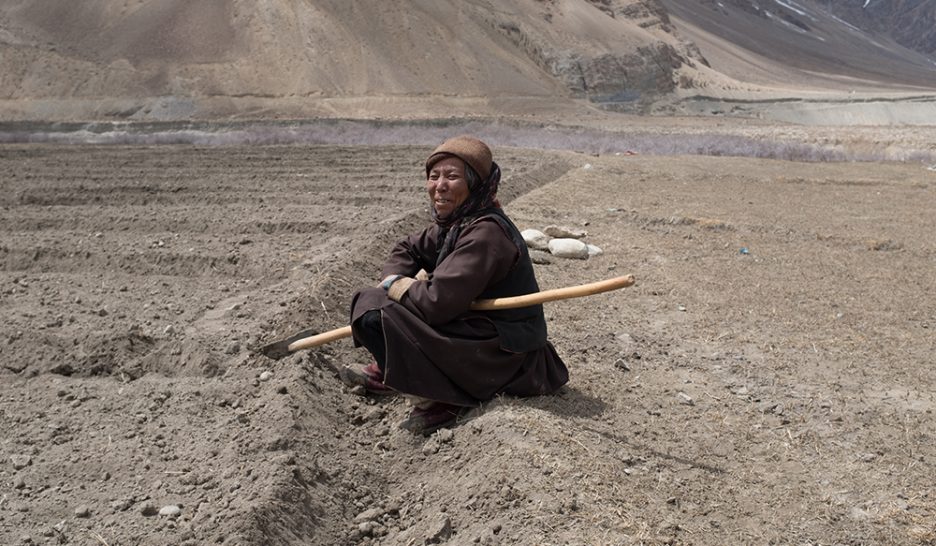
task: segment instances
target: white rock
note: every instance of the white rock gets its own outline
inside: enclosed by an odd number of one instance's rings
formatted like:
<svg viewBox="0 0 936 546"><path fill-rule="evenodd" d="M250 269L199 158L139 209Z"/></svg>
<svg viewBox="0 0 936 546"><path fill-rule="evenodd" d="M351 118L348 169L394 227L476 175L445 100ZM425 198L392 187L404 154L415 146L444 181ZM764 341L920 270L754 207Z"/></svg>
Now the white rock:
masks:
<svg viewBox="0 0 936 546"><path fill-rule="evenodd" d="M566 238L556 238L549 241L549 250L552 255L564 258L587 259L589 255L587 245L583 242L576 239Z"/></svg>
<svg viewBox="0 0 936 546"><path fill-rule="evenodd" d="M172 518L177 517L181 514L181 507L174 505L167 505L162 507L159 511L159 515Z"/></svg>
<svg viewBox="0 0 936 546"><path fill-rule="evenodd" d="M600 247L594 246L596 245L587 244L588 253L589 257L597 256L603 253L603 251Z"/></svg>
<svg viewBox="0 0 936 546"><path fill-rule="evenodd" d="M259 376L260 381L268 381L273 377L273 373L270 371L263 371Z"/></svg>
<svg viewBox="0 0 936 546"><path fill-rule="evenodd" d="M581 239L587 237L587 231L583 230L561 226L550 225L543 230L546 235L555 238L564 238Z"/></svg>
<svg viewBox="0 0 936 546"><path fill-rule="evenodd" d="M527 246L534 249L544 250L548 249L549 237L541 231L533 229L522 230L521 234Z"/></svg>

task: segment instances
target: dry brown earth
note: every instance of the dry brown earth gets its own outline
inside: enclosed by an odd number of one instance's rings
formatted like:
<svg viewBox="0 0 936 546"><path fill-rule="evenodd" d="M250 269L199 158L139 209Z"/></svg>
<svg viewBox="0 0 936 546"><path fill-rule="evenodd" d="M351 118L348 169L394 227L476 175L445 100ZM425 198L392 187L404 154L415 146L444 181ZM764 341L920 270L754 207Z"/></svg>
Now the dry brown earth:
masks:
<svg viewBox="0 0 936 546"><path fill-rule="evenodd" d="M633 272L639 283L626 291L547 306L551 338L573 372L569 386L554 397L494 400L449 433L423 440L395 428L407 411L401 400L379 402L352 396L336 380L333 367L367 360L345 341L273 363L250 349L303 327L331 328L343 325L352 292L373 282L392 241L426 221L418 169L427 147L117 147L5 145L0 154L0 544L426 544L936 544L934 373L936 173L919 164L873 163L819 164L737 158L610 156L495 148L504 171L506 208L522 228L559 224L585 228L604 254L588 261L559 261L536 267L541 285L547 289ZM182 509L177 517L152 514L170 504Z"/></svg>

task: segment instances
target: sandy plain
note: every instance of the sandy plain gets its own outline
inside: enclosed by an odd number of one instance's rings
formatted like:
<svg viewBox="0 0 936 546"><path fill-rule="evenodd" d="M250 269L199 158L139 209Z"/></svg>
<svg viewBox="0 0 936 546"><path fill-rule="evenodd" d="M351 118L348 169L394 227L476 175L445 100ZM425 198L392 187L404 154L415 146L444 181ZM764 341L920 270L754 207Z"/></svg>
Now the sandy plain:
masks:
<svg viewBox="0 0 936 546"><path fill-rule="evenodd" d="M104 146L9 144L0 146L0 313L0 544L562 544L936 544L936 420L934 416L936 325L935 171L920 162L804 162L728 157L594 154L494 146L505 175L501 200L521 228L558 224L584 228L605 254L586 261L555 260L536 267L542 288L560 287L631 273L638 284L615 293L547 305L550 337L571 369L571 383L554 397L493 400L448 433L420 439L395 427L408 411L401 400L378 401L351 395L336 378L335 367L368 361L348 340L272 362L253 349L303 328L331 329L344 325L352 292L374 282L391 243L428 221L419 170L429 146ZM158 515L169 504L181 509L177 516Z"/></svg>

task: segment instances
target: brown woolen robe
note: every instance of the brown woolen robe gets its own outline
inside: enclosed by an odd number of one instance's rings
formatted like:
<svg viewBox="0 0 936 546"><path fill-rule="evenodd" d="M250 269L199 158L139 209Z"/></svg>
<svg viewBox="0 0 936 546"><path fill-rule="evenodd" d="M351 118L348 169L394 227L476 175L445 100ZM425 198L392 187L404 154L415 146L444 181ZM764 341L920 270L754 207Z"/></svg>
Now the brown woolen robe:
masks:
<svg viewBox="0 0 936 546"><path fill-rule="evenodd" d="M531 396L552 393L568 381L568 370L546 337L546 325L541 305L513 312L485 312L468 310L474 299L511 296L538 290L527 251L516 228L504 215L499 218L485 216L462 228L453 250L437 266L436 262L441 246L438 226L434 225L399 242L393 250L383 269L382 278L396 273L413 278L421 268L429 272L429 280L413 282L399 303L390 299L382 288L367 288L354 295L351 310L352 330L358 318L370 310L380 310L386 346L385 384L400 392L460 406L474 406L501 393L516 396ZM355 333L355 346L360 345Z"/></svg>

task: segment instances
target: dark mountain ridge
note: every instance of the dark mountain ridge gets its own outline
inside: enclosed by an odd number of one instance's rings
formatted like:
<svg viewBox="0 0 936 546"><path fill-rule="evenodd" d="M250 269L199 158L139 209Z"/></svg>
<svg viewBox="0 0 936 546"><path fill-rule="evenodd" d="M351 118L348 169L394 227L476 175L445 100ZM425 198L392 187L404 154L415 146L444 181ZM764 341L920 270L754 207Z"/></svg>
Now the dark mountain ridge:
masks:
<svg viewBox="0 0 936 546"><path fill-rule="evenodd" d="M936 60L936 3L931 0L810 0L856 27L870 32L889 36L903 46L927 55Z"/></svg>
<svg viewBox="0 0 936 546"><path fill-rule="evenodd" d="M936 4L910 6L914 2L868 3L868 9L876 5L882 16L878 17L852 4L865 4L868 0L859 0L845 3L815 0L662 0L669 12L687 25L700 29L721 41L787 67L791 67L808 74L826 75L860 88L869 85L883 87L930 89L936 86L936 60L921 52L928 43L921 37L916 43L916 51L898 42L898 36L906 36L909 32L902 26L912 12L932 19L936 13ZM739 80L747 80L744 71L736 69L729 64L715 64L715 68ZM875 16L874 28L869 28Z"/></svg>

